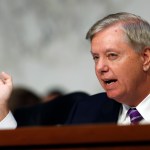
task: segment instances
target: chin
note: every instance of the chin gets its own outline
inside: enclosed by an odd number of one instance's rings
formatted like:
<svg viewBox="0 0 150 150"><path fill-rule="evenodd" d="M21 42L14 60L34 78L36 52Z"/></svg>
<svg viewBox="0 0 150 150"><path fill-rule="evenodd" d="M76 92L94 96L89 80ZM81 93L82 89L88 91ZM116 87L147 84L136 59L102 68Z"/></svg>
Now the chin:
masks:
<svg viewBox="0 0 150 150"><path fill-rule="evenodd" d="M121 96L122 94L120 92L116 91L106 91L108 97L117 101L120 102Z"/></svg>

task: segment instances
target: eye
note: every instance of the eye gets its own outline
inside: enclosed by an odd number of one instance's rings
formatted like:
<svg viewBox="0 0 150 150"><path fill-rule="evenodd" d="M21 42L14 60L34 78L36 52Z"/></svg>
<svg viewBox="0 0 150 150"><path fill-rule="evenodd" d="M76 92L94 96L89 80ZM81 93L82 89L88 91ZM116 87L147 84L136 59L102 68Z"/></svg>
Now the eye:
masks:
<svg viewBox="0 0 150 150"><path fill-rule="evenodd" d="M95 55L92 56L94 61L97 62L99 58L99 56Z"/></svg>
<svg viewBox="0 0 150 150"><path fill-rule="evenodd" d="M108 53L107 56L109 60L114 60L118 58L118 54L116 53Z"/></svg>

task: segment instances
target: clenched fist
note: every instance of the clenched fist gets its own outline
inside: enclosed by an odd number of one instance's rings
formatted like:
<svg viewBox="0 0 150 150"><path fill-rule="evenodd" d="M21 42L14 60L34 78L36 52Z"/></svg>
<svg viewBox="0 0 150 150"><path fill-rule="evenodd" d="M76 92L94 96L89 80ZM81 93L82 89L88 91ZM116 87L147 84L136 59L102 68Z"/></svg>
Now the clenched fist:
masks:
<svg viewBox="0 0 150 150"><path fill-rule="evenodd" d="M11 94L13 85L12 83L12 79L10 75L9 75L4 72L3 71L0 75L0 105L7 105L8 104L8 100Z"/></svg>
<svg viewBox="0 0 150 150"><path fill-rule="evenodd" d="M4 72L0 73L0 121L4 119L7 115L9 113L8 102L10 96L12 91L13 86L12 81L12 80L11 76Z"/></svg>

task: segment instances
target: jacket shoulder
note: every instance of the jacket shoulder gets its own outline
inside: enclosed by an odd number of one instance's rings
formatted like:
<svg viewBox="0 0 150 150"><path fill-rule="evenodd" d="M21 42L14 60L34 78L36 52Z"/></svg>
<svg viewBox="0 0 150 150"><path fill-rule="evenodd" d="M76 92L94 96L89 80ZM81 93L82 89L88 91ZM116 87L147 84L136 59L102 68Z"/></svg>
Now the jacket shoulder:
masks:
<svg viewBox="0 0 150 150"><path fill-rule="evenodd" d="M87 98L80 101L76 104L72 110L72 111L67 122L67 124L74 124L91 123L101 123L116 122L118 118L119 111L121 104L112 99L108 98L106 93L100 93L98 94L92 95Z"/></svg>

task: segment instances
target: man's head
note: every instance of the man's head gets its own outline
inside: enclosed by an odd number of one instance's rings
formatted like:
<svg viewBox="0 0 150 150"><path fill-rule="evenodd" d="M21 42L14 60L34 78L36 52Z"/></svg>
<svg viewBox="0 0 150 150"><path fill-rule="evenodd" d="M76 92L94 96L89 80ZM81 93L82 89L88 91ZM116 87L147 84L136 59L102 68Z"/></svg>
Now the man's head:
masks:
<svg viewBox="0 0 150 150"><path fill-rule="evenodd" d="M144 97L150 93L150 25L146 21L135 15L127 13L120 13L116 14L113 14L106 17L94 24L91 28L87 34L87 39L90 39L91 43L91 51L93 58L95 62L95 69L97 77L103 87L107 93L108 97L112 98L122 103L132 106L136 106L142 101Z"/></svg>
<svg viewBox="0 0 150 150"><path fill-rule="evenodd" d="M135 50L140 51L145 47L148 46L150 46L150 24L145 20L139 16L129 13L123 12L121 13L111 14L98 21L91 27L86 36L86 39L88 39L92 40L95 34L107 28L116 24L120 24L122 28L122 29L126 35L129 42L134 46Z"/></svg>

